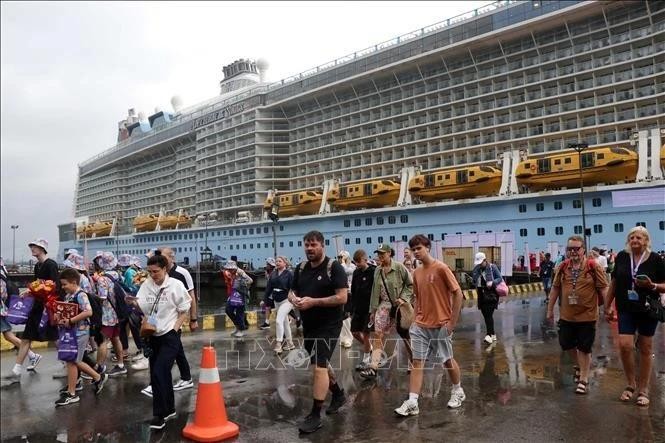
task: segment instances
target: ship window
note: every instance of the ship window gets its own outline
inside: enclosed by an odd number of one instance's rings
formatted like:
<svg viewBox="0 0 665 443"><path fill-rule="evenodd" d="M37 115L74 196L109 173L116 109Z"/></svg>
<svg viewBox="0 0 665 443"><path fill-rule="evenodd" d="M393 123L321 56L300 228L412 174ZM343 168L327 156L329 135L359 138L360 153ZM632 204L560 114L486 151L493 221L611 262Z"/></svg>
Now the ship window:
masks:
<svg viewBox="0 0 665 443"><path fill-rule="evenodd" d="M659 221L659 229L661 230L665 230L665 221Z"/></svg>
<svg viewBox="0 0 665 443"><path fill-rule="evenodd" d="M526 162L524 166L525 168L526 169L530 169L531 165L528 161L527 164Z"/></svg>
<svg viewBox="0 0 665 443"><path fill-rule="evenodd" d="M435 182L435 176L432 174L427 174L425 177L425 186L429 187L434 186ZM440 179L440 176L439 177Z"/></svg>
<svg viewBox="0 0 665 443"><path fill-rule="evenodd" d="M401 236L402 241L406 241L404 242L408 241L408 236L406 235L402 235L402 238Z"/></svg>
<svg viewBox="0 0 665 443"><path fill-rule="evenodd" d="M249 234L252 235L254 234L254 229L252 228L249 229Z"/></svg>
<svg viewBox="0 0 665 443"><path fill-rule="evenodd" d="M348 245L350 245L350 239L348 238L345 239L345 244Z"/></svg>
<svg viewBox="0 0 665 443"><path fill-rule="evenodd" d="M396 223L396 219L395 216L389 216L388 219L388 224L394 224Z"/></svg>
<svg viewBox="0 0 665 443"><path fill-rule="evenodd" d="M370 183L364 185L364 195L367 196L373 195L372 194L372 184Z"/></svg>
<svg viewBox="0 0 665 443"><path fill-rule="evenodd" d="M562 202L560 201L555 201L554 204L554 209L557 210L561 210L562 208Z"/></svg>
<svg viewBox="0 0 665 443"><path fill-rule="evenodd" d="M360 227L362 224L362 220L360 219L354 219L354 224L356 227Z"/></svg>
<svg viewBox="0 0 665 443"><path fill-rule="evenodd" d="M391 236L390 235L389 240L391 243L395 241L395 236L393 236L395 235Z"/></svg>
<svg viewBox="0 0 665 443"><path fill-rule="evenodd" d="M366 243L369 244L373 243L372 242L372 238L371 237L367 237L366 239Z"/></svg>
<svg viewBox="0 0 665 443"><path fill-rule="evenodd" d="M348 226L349 228L351 223L350 220L346 219L348 220L344 220L344 227L348 228Z"/></svg>
<svg viewBox="0 0 665 443"><path fill-rule="evenodd" d="M441 239L442 241L445 240L445 236L448 234L445 233L441 233Z"/></svg>
<svg viewBox="0 0 665 443"><path fill-rule="evenodd" d="M577 208L575 209L581 208L581 200L577 199L573 200L573 208Z"/></svg>
<svg viewBox="0 0 665 443"><path fill-rule="evenodd" d="M635 226L641 226L646 228L646 223L644 222L637 222Z"/></svg>
<svg viewBox="0 0 665 443"><path fill-rule="evenodd" d="M289 247L293 247L293 241L289 241Z"/></svg>
<svg viewBox="0 0 665 443"><path fill-rule="evenodd" d="M442 175L438 175L437 178L437 180L442 180L443 176Z"/></svg>
<svg viewBox="0 0 665 443"><path fill-rule="evenodd" d="M558 235L563 235L563 227L559 226L555 228L555 234Z"/></svg>
<svg viewBox="0 0 665 443"><path fill-rule="evenodd" d="M468 174L467 176L468 171L466 170L460 170L462 171L457 171L456 175L457 179L457 184L467 183L468 181Z"/></svg>
<svg viewBox="0 0 665 443"><path fill-rule="evenodd" d="M602 225L598 224L597 224L593 226L594 233L602 233L603 229Z"/></svg>
<svg viewBox="0 0 665 443"><path fill-rule="evenodd" d="M596 157L598 160L603 159L604 159L604 153L598 153Z"/></svg>
<svg viewBox="0 0 665 443"><path fill-rule="evenodd" d="M551 171L551 160L547 158L545 159L539 159L538 162L538 171L541 173L546 173Z"/></svg>
<svg viewBox="0 0 665 443"><path fill-rule="evenodd" d="M555 159L554 162L555 165L560 165L561 163L561 159Z"/></svg>
<svg viewBox="0 0 665 443"><path fill-rule="evenodd" d="M240 235L240 231L241 230L237 229L235 231L236 236L239 236Z"/></svg>
<svg viewBox="0 0 665 443"><path fill-rule="evenodd" d="M429 240L434 240L434 234L431 234L431 233L427 235Z"/></svg>
<svg viewBox="0 0 665 443"><path fill-rule="evenodd" d="M469 171L469 176L475 176L475 172L473 171Z"/></svg>
<svg viewBox="0 0 665 443"><path fill-rule="evenodd" d="M264 248L267 249L268 247L268 243L264 243Z"/></svg>
<svg viewBox="0 0 665 443"><path fill-rule="evenodd" d="M376 222L377 225L382 225L384 224L384 220L383 217L377 217Z"/></svg>
<svg viewBox="0 0 665 443"><path fill-rule="evenodd" d="M518 209L520 213L525 213L527 210L526 204L520 204Z"/></svg>
<svg viewBox="0 0 665 443"><path fill-rule="evenodd" d="M254 248L254 244L252 243L250 243L250 249L253 249Z"/></svg>
<svg viewBox="0 0 665 443"><path fill-rule="evenodd" d="M574 226L574 233L577 234L582 234L583 230L583 227L581 225L578 225Z"/></svg>
<svg viewBox="0 0 665 443"><path fill-rule="evenodd" d="M284 242L282 241L280 241L280 247L283 248L284 246Z"/></svg>
<svg viewBox="0 0 665 443"><path fill-rule="evenodd" d="M299 240L298 243L298 247L302 247L302 241Z"/></svg>
<svg viewBox="0 0 665 443"><path fill-rule="evenodd" d="M233 236L234 235L234 231L233 230L229 230L229 236ZM191 239L191 234L190 237Z"/></svg>
<svg viewBox="0 0 665 443"><path fill-rule="evenodd" d="M400 220L401 223L408 223L408 215L404 214L406 215L401 215Z"/></svg>
<svg viewBox="0 0 665 443"><path fill-rule="evenodd" d="M366 218L365 221L365 225L367 226L371 226L372 224L372 218Z"/></svg>
<svg viewBox="0 0 665 443"><path fill-rule="evenodd" d="M536 210L540 212L540 211L544 211L544 203L537 203L536 206Z"/></svg>
<svg viewBox="0 0 665 443"><path fill-rule="evenodd" d="M566 157L564 160L564 164L570 164L572 163L572 159L570 157Z"/></svg>
<svg viewBox="0 0 665 443"><path fill-rule="evenodd" d="M264 233L268 233L269 230L268 227L264 227L263 230Z"/></svg>
<svg viewBox="0 0 665 443"><path fill-rule="evenodd" d="M377 241L379 244L383 243L383 236L379 236L377 239Z"/></svg>
<svg viewBox="0 0 665 443"><path fill-rule="evenodd" d="M450 179L450 174L445 174L445 179L448 180Z"/></svg>
<svg viewBox="0 0 665 443"><path fill-rule="evenodd" d="M600 207L602 204L601 198L593 198L592 203L593 207Z"/></svg>
<svg viewBox="0 0 665 443"><path fill-rule="evenodd" d="M520 237L526 237L528 233L527 229L525 228L521 228L520 231Z"/></svg>
<svg viewBox="0 0 665 443"><path fill-rule="evenodd" d="M245 228L242 229L242 234L245 235L247 235L247 229Z"/></svg>
<svg viewBox="0 0 665 443"><path fill-rule="evenodd" d="M544 236L545 234L545 229L541 227L539 228L537 228L537 235L540 236Z"/></svg>
<svg viewBox="0 0 665 443"><path fill-rule="evenodd" d="M233 250L233 245L230 245L230 250Z"/></svg>
<svg viewBox="0 0 665 443"><path fill-rule="evenodd" d="M582 164L582 168L589 168L594 166L594 154L592 153L583 153L581 156Z"/></svg>
<svg viewBox="0 0 665 443"><path fill-rule="evenodd" d="M360 238L356 238L355 240L355 244L357 244L357 245L361 244L361 240Z"/></svg>
<svg viewBox="0 0 665 443"><path fill-rule="evenodd" d="M280 231L284 231L284 226L282 225L280 225Z"/></svg>
<svg viewBox="0 0 665 443"><path fill-rule="evenodd" d="M246 242L245 244L244 242L242 246L243 246L243 249L247 249L246 245L247 246Z"/></svg>

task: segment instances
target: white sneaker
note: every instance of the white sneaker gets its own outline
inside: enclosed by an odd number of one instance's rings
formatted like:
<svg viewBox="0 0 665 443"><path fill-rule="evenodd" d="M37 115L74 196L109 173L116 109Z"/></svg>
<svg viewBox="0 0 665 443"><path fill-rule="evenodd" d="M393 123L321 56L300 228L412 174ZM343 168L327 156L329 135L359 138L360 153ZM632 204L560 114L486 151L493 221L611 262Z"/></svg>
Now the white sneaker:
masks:
<svg viewBox="0 0 665 443"><path fill-rule="evenodd" d="M484 340L487 344L491 344L493 341L491 336L490 335L486 335L484 338Z"/></svg>
<svg viewBox="0 0 665 443"><path fill-rule="evenodd" d="M244 337L245 335L246 334L242 331L238 331L235 335L235 337L240 338Z"/></svg>
<svg viewBox="0 0 665 443"><path fill-rule="evenodd" d="M280 354L284 351L283 350L282 342L277 341L273 349L273 350L276 354Z"/></svg>
<svg viewBox="0 0 665 443"><path fill-rule="evenodd" d="M466 398L465 394L462 388L461 388L457 390L453 389L449 402L447 404L448 408L455 409L455 408L459 408L462 404L462 403Z"/></svg>
<svg viewBox="0 0 665 443"><path fill-rule="evenodd" d="M352 344L352 342L344 341L342 341L341 344L342 347L345 348L351 348Z"/></svg>
<svg viewBox="0 0 665 443"><path fill-rule="evenodd" d="M230 335L232 336L236 336L236 335L239 331L236 329L234 329L233 332L232 331Z"/></svg>
<svg viewBox="0 0 665 443"><path fill-rule="evenodd" d="M150 386L149 384L147 387L141 390L141 393L151 398L153 397L151 384Z"/></svg>
<svg viewBox="0 0 665 443"><path fill-rule="evenodd" d="M395 409L394 412L399 415L404 417L408 416L417 415L419 414L419 409L417 401L409 399L406 399L400 407Z"/></svg>
<svg viewBox="0 0 665 443"><path fill-rule="evenodd" d="M138 359L131 365L131 369L137 371L145 370L149 369L149 361L147 358L143 357L144 358Z"/></svg>
<svg viewBox="0 0 665 443"><path fill-rule="evenodd" d="M285 344L283 346L283 350L288 352L296 348L293 342L287 340Z"/></svg>
<svg viewBox="0 0 665 443"><path fill-rule="evenodd" d="M39 363L43 357L39 354L35 353L33 358L29 358L29 364L27 365L26 370L30 371L34 371Z"/></svg>
<svg viewBox="0 0 665 443"><path fill-rule="evenodd" d="M176 391L181 391L181 390L193 388L194 385L192 380L183 380L181 379L173 385L173 390Z"/></svg>
<svg viewBox="0 0 665 443"><path fill-rule="evenodd" d="M493 342L497 342L498 340L496 335L492 335L491 337Z"/></svg>

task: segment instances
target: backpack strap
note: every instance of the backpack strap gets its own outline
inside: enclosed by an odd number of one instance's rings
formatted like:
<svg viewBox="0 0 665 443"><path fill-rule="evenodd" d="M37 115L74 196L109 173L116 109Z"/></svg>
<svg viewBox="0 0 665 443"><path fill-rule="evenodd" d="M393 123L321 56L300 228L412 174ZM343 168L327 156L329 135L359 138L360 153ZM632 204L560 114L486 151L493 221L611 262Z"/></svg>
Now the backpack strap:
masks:
<svg viewBox="0 0 665 443"><path fill-rule="evenodd" d="M328 259L326 269L328 278L332 281L332 272L333 260L332 260L328 257L326 257L327 261Z"/></svg>

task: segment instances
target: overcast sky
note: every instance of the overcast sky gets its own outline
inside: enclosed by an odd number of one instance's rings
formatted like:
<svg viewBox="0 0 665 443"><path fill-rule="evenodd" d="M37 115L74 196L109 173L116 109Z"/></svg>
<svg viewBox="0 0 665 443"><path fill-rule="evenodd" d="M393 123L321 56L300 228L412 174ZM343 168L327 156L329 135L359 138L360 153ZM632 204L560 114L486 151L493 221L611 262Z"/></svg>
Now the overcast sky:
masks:
<svg viewBox="0 0 665 443"><path fill-rule="evenodd" d="M12 225L19 225L16 235L16 261L30 257L26 242L37 237L47 238L53 256L57 251L57 224L73 221L73 202L78 163L114 145L117 137L117 122L124 118L129 107L150 115L156 107L171 109L170 98L180 94L186 107L218 95L223 66L239 58L265 58L270 64L267 80L275 81L400 35L488 4L484 1L445 2L293 2L117 3L2 2L1 7L1 241L1 253L8 264L12 257Z"/></svg>

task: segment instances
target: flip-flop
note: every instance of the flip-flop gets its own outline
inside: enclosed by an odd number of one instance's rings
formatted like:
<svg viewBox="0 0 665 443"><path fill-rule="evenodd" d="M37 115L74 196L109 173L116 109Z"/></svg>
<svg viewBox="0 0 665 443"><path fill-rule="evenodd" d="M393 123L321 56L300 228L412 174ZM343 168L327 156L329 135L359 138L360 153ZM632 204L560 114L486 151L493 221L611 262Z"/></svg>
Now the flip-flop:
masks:
<svg viewBox="0 0 665 443"><path fill-rule="evenodd" d="M620 397L620 401L625 402L632 400L633 395L636 389L630 386L626 386Z"/></svg>
<svg viewBox="0 0 665 443"><path fill-rule="evenodd" d="M648 397L648 393L640 392L637 397L637 398L636 402L638 406L644 407L648 407L650 403L650 401Z"/></svg>
<svg viewBox="0 0 665 443"><path fill-rule="evenodd" d="M584 395L588 394L588 382L582 381L580 381L582 380L578 381L577 386L575 392L577 394Z"/></svg>

